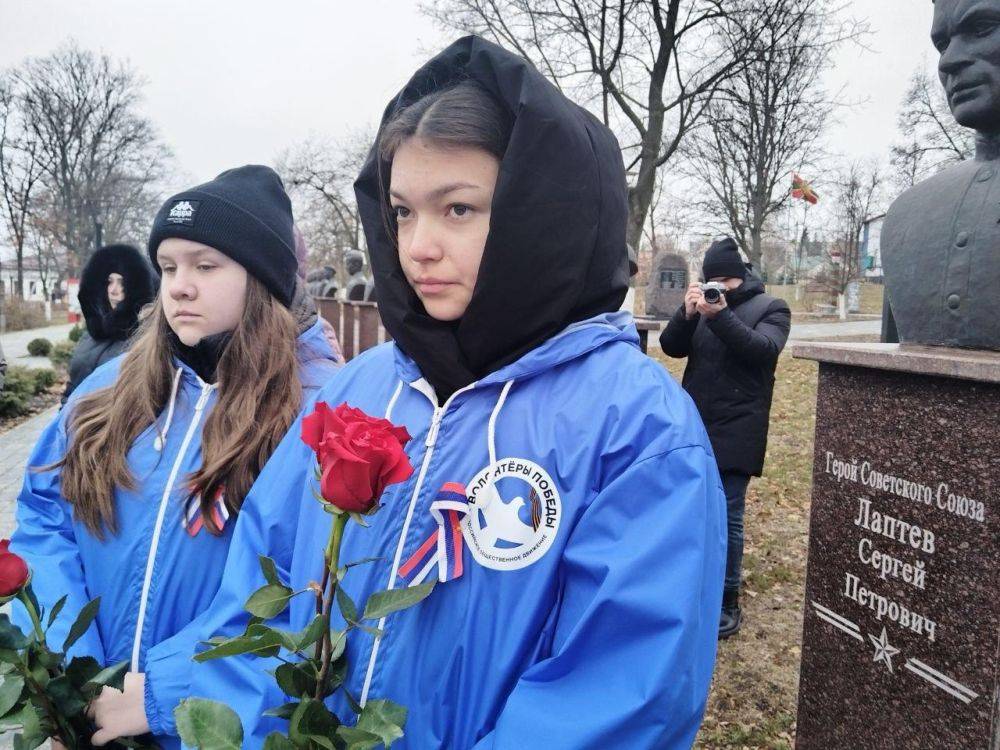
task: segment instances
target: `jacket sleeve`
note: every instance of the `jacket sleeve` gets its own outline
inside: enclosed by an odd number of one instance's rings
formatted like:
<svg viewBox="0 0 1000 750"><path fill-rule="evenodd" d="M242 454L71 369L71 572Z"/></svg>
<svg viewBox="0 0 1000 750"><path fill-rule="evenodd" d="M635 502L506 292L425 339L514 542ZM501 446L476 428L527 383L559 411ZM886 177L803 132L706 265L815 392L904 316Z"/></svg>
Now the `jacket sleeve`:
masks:
<svg viewBox="0 0 1000 750"><path fill-rule="evenodd" d="M11 540L11 550L24 558L32 572L32 588L40 604L47 612L65 595L67 599L62 611L47 633L47 640L54 650L60 650L71 626L82 608L90 601L72 519L72 508L61 495L59 469L37 472L34 467L46 466L63 458L67 445L65 420L67 416L65 409L42 433L29 459L22 488L17 501L16 528ZM95 624L69 649L68 656L92 656L104 665L105 653ZM14 622L26 633L31 627L30 617L19 602L13 608Z"/></svg>
<svg viewBox="0 0 1000 750"><path fill-rule="evenodd" d="M475 750L517 750L546 747L588 748L613 747L659 749L691 747L703 714L714 664L725 561L725 505L715 461L703 445L691 445L656 454L632 465L600 492L575 528L562 557L564 587L550 656L528 668L514 685L492 731L475 745Z"/></svg>
<svg viewBox="0 0 1000 750"><path fill-rule="evenodd" d="M780 353L784 347L790 331L791 315L789 308L782 302L776 300L755 327L751 328L738 318L729 307L725 308L715 317L707 323L711 331L726 344L729 350L749 363L765 366L774 366Z"/></svg>
<svg viewBox="0 0 1000 750"><path fill-rule="evenodd" d="M266 734L286 727L286 722L262 717L262 712L286 702L269 671L281 664L277 659L230 657L199 663L192 660L202 643L215 636L235 636L244 632L250 617L243 607L251 594L266 583L260 568L258 555L266 555L275 561L279 577L288 583L296 529L306 478L311 475L313 460L311 450L300 441L300 424L297 420L271 457L244 501L237 519L220 588L206 612L172 637L152 647L147 654L145 666L145 705L147 720L153 734L177 735L174 709L186 697L206 698L226 704L238 713L245 730L244 747L262 747ZM287 608L281 615L268 621L271 627L289 630L289 612ZM301 467L301 471L292 471L290 467Z"/></svg>
<svg viewBox="0 0 1000 750"><path fill-rule="evenodd" d="M681 305L671 318L667 325L660 335L660 345L665 354L671 357L680 358L687 357L690 351L692 337L697 327L700 315L696 315L688 321L685 314L684 305Z"/></svg>

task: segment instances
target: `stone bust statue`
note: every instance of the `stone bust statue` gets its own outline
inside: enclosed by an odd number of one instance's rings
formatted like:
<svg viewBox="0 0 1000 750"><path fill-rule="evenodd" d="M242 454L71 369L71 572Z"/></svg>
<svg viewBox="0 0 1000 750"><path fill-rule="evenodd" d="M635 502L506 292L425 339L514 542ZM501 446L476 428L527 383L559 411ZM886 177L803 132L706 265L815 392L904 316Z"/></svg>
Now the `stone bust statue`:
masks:
<svg viewBox="0 0 1000 750"><path fill-rule="evenodd" d="M902 194L892 205L884 223L882 245L885 284L901 342L1000 350L1000 111L1000 0L936 0L931 37L940 54L938 70L953 115L960 124L977 132L976 158L946 169Z"/></svg>

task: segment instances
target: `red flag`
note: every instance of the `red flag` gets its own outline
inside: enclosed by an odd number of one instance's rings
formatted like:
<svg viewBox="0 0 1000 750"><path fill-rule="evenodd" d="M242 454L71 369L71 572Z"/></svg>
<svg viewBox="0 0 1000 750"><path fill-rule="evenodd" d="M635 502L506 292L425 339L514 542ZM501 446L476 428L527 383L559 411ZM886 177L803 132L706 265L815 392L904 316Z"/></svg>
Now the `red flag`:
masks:
<svg viewBox="0 0 1000 750"><path fill-rule="evenodd" d="M804 200L813 205L817 204L819 199L817 194L809 183L804 180L797 174L793 172L792 179L791 197Z"/></svg>

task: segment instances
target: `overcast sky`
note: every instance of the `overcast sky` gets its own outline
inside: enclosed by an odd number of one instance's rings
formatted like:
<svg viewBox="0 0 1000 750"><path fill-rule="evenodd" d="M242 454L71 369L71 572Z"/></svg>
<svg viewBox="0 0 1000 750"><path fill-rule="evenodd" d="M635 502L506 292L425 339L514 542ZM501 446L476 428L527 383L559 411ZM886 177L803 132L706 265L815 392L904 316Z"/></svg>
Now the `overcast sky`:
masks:
<svg viewBox="0 0 1000 750"><path fill-rule="evenodd" d="M388 99L430 52L450 41L418 12L417 3L404 0L244 0L240 2L95 0L0 0L0 69L19 63L25 56L44 55L71 37L83 46L128 60L147 80L145 109L176 156L178 169L187 179L204 180L229 167L249 162L271 163L282 150L312 135L339 137L375 124ZM841 122L830 131L829 147L847 157L885 157L896 135L896 112L910 75L921 64L933 65L936 57L928 38L932 9L931 0L851 0L855 16L869 19L873 33L867 40L868 50L853 46L843 48L828 76L831 89L845 87L849 98L859 104L841 115Z"/></svg>

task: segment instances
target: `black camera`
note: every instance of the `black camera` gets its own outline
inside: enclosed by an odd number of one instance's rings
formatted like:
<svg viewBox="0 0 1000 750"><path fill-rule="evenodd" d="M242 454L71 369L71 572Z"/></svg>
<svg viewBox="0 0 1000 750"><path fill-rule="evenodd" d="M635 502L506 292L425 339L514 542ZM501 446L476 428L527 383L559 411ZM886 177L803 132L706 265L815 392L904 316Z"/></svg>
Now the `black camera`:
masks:
<svg viewBox="0 0 1000 750"><path fill-rule="evenodd" d="M708 282L700 284L700 288L703 294L705 301L710 304L714 304L719 302L722 296L727 290L724 284L717 282Z"/></svg>

